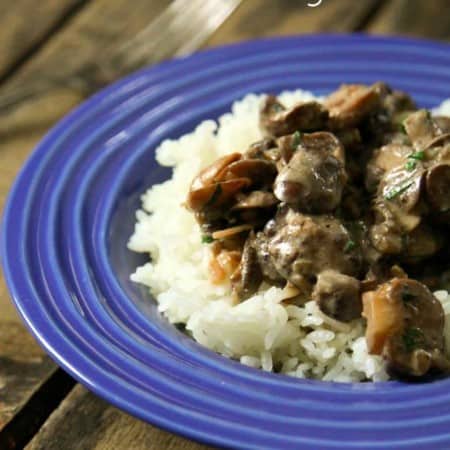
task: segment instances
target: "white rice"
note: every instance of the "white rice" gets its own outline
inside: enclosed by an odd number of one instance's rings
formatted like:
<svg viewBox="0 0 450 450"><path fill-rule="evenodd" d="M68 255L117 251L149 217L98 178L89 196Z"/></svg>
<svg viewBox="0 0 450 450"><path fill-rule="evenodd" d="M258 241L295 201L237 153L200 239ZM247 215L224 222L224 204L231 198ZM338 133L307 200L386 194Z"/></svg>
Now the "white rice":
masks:
<svg viewBox="0 0 450 450"><path fill-rule="evenodd" d="M389 379L382 358L368 354L364 334L364 322L357 320L340 330L333 329L334 325L321 314L315 303L311 301L300 307L281 303L282 291L277 287L262 286L258 294L239 304L234 304L228 284L218 286L210 283L208 271L209 246L201 244L199 228L192 214L182 206L192 179L199 170L221 156L234 151L242 151L262 137L258 125L258 111L262 96L250 94L243 99L234 103L231 112L220 117L217 123L211 120L202 122L193 132L178 139L164 141L156 151L157 161L164 166L173 167L173 175L171 179L148 190L142 197L142 209L136 212L137 221L134 234L130 237L129 248L134 251L150 253L151 261L136 270L131 279L149 287L158 304L159 311L172 323L182 323L197 342L225 356L239 360L242 364L267 371L276 370L295 377L347 382L367 379L377 381ZM439 291L434 294L443 304L446 316L446 342L450 350L450 299L448 291ZM284 92L278 98L288 106L300 101L315 98L311 93L299 90L292 92ZM450 115L450 100L432 112Z"/></svg>

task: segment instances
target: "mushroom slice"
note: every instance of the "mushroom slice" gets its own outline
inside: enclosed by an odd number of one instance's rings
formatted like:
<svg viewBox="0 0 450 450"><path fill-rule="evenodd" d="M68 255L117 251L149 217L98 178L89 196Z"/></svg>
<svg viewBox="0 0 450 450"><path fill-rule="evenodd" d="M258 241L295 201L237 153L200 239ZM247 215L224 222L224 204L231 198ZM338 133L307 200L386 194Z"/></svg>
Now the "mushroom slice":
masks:
<svg viewBox="0 0 450 450"><path fill-rule="evenodd" d="M216 240L221 239L226 239L241 233L245 231L251 230L253 228L252 225L248 224L241 224L243 225L239 225L221 230L214 231L212 234L212 238Z"/></svg>
<svg viewBox="0 0 450 450"><path fill-rule="evenodd" d="M409 137L414 147L418 151L422 151L429 146L430 143L438 136L442 134L439 128L434 121L429 111L423 109L412 113L403 121L403 125L407 134Z"/></svg>
<svg viewBox="0 0 450 450"><path fill-rule="evenodd" d="M238 197L238 201L232 208L232 210L257 209L255 208L271 208L278 204L279 200L270 192L256 190L246 194L242 194Z"/></svg>
<svg viewBox="0 0 450 450"><path fill-rule="evenodd" d="M438 127L441 131L443 133L450 133L450 117L446 116L433 116L433 119Z"/></svg>
<svg viewBox="0 0 450 450"><path fill-rule="evenodd" d="M438 153L442 150L441 146L442 147L449 144L450 142L450 133L446 133L437 136L431 140L430 141L425 149L425 154L427 158L427 159L431 159L435 156L436 152ZM437 149L435 148L438 147Z"/></svg>
<svg viewBox="0 0 450 450"><path fill-rule="evenodd" d="M285 202L304 211L320 213L334 210L340 203L342 196L343 188L347 179L346 173L342 163L333 156L323 151L319 152L298 151L291 159L288 165L281 170L276 179L274 185L274 192L276 196L280 201Z"/></svg>
<svg viewBox="0 0 450 450"><path fill-rule="evenodd" d="M274 96L268 96L263 105L260 112L260 125L262 130L265 135L278 137L298 131L313 131L325 127L328 118L328 114L325 108L319 103L315 101L300 103L287 110Z"/></svg>
<svg viewBox="0 0 450 450"><path fill-rule="evenodd" d="M347 175L345 171L343 149L337 138L330 133L324 132L301 135L301 142L286 166L281 169L274 183L274 193L278 199L302 210L319 213L331 211L337 207L341 201L343 189L347 179Z"/></svg>
<svg viewBox="0 0 450 450"><path fill-rule="evenodd" d="M367 165L365 183L368 190L372 192L375 191L380 181L385 173L406 164L409 155L413 154L413 150L410 146L399 144L391 143L375 150ZM412 161L412 165L416 165L416 161Z"/></svg>
<svg viewBox="0 0 450 450"><path fill-rule="evenodd" d="M312 297L317 303L321 311L325 314L336 320L343 322L348 322L361 316L362 308L360 293L360 284L357 279L331 270L322 271L318 276L317 281L312 293Z"/></svg>
<svg viewBox="0 0 450 450"><path fill-rule="evenodd" d="M409 95L401 91L396 91L398 90L391 91L388 86L384 91L383 99L382 104L384 110L391 116L395 116L402 113L407 112L411 112L417 110L417 106Z"/></svg>
<svg viewBox="0 0 450 450"><path fill-rule="evenodd" d="M376 291L367 292L363 294L363 315L367 320L366 338L369 352L375 354L382 354L387 361L391 370L403 375L418 376L423 376L432 368L442 369L449 366L448 361L444 354L444 312L440 303L424 285L415 280L402 278L394 278L379 287Z"/></svg>
<svg viewBox="0 0 450 450"><path fill-rule="evenodd" d="M324 105L329 110L330 120L329 122L332 129L336 129L349 128L358 126L361 121L380 106L380 89L375 85L369 87L367 86L355 84L347 85L343 84L338 90L333 93L325 100Z"/></svg>
<svg viewBox="0 0 450 450"><path fill-rule="evenodd" d="M397 167L384 174L379 186L379 195L387 204L397 206L403 213L407 212L411 212L418 203L421 195L425 172L419 164L411 171L403 166Z"/></svg>
<svg viewBox="0 0 450 450"><path fill-rule="evenodd" d="M276 165L273 162L260 159L241 159L230 164L226 167L224 177L226 179L241 178L245 177L251 180L253 185L258 185L263 186L272 184L277 173Z"/></svg>
<svg viewBox="0 0 450 450"><path fill-rule="evenodd" d="M265 159L273 161L277 161L279 158L279 153L276 147L276 142L271 138L265 138L252 144L251 144L244 154L244 158L257 159Z"/></svg>
<svg viewBox="0 0 450 450"><path fill-rule="evenodd" d="M376 354L381 354L388 338L398 332L403 328L404 309L403 302L396 297L389 295L390 284L384 283L375 291L364 292L362 296L363 309L362 314L367 320L366 336L366 340L369 353Z"/></svg>
<svg viewBox="0 0 450 450"><path fill-rule="evenodd" d="M244 246L241 261L238 269L231 279L234 291L241 300L248 298L257 291L263 279L263 274L258 259L257 253L253 245L254 238L254 233L251 233L247 239Z"/></svg>
<svg viewBox="0 0 450 450"><path fill-rule="evenodd" d="M231 180L219 182L220 183L211 184L201 188L193 190L191 189L187 197L186 206L192 211L197 212L206 210L215 209L231 201L238 192L244 188L250 186L251 180L247 178L237 178Z"/></svg>
<svg viewBox="0 0 450 450"><path fill-rule="evenodd" d="M339 140L333 133L322 131L318 132L301 135L301 146L310 151L325 151L333 156L344 164L345 164L345 153L344 148L342 144Z"/></svg>
<svg viewBox="0 0 450 450"><path fill-rule="evenodd" d="M302 133L298 132L280 137L277 141L282 161L288 163L295 152L303 149L315 152L321 151L329 153L344 164L345 162L345 153L343 145L335 135L328 132Z"/></svg>
<svg viewBox="0 0 450 450"><path fill-rule="evenodd" d="M437 214L450 212L450 164L438 164L428 169L426 177L426 186L427 198L433 209Z"/></svg>
<svg viewBox="0 0 450 450"><path fill-rule="evenodd" d="M216 183L222 180L223 175L229 165L237 160L241 159L242 155L236 152L227 155L216 160L210 165L205 168L199 172L197 176L192 181L190 189L193 190L197 190L205 187L208 185Z"/></svg>

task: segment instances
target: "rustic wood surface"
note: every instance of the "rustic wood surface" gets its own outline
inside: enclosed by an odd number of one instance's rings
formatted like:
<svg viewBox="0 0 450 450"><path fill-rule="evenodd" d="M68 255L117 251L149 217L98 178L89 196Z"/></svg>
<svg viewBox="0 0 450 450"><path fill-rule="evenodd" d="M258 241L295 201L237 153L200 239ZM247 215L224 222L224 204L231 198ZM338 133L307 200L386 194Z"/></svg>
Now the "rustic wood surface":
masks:
<svg viewBox="0 0 450 450"><path fill-rule="evenodd" d="M6 291L4 280L0 276L0 450L21 448L29 442L27 449L119 449L198 449L206 447L148 425L116 409L78 385L66 396L75 383L51 362L21 324ZM169 4L170 0L84 0L17 0L13 3L0 0L0 41L3 45L0 54L0 93L16 87L25 87L37 79L53 80L69 76L93 60L106 49L123 42L137 33ZM309 8L303 0L244 0L241 6L209 39L206 46L214 46L258 37L317 32L339 32L364 31L376 33L405 35L450 40L449 0L324 0L319 7ZM35 144L54 123L83 99L85 93L74 86L59 85L2 116L0 122L0 210L3 205L12 180Z"/></svg>
<svg viewBox="0 0 450 450"><path fill-rule="evenodd" d="M379 34L396 34L415 37L432 38L432 39L449 40L450 36L450 2L446 0L390 0L383 5L379 12L367 26L367 31Z"/></svg>
<svg viewBox="0 0 450 450"><path fill-rule="evenodd" d="M17 0L13 2L5 1L0 2L0 15L1 19L0 40L2 47L0 54L0 80L4 80L15 68L37 49L45 44L46 40L50 38L56 32L59 27L63 26L78 9L83 6L86 0L50 0L39 2L32 0Z"/></svg>
<svg viewBox="0 0 450 450"><path fill-rule="evenodd" d="M138 450L142 449L151 450L189 450L194 448L198 450L212 448L199 444L195 444L183 438L155 428L128 415L110 406L104 401L99 399L80 385L77 385L62 404L49 418L43 427L26 448L28 450L108 450L115 449Z"/></svg>

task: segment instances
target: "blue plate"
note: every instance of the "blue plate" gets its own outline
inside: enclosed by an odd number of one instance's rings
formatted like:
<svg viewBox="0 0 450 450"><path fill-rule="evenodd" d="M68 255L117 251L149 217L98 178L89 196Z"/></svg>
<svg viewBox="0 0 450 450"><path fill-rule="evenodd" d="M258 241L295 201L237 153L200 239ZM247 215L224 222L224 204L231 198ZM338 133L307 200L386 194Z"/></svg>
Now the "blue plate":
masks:
<svg viewBox="0 0 450 450"><path fill-rule="evenodd" d="M215 118L229 109L232 102L249 92L277 92L300 87L323 95L342 83L383 81L411 93L420 105L430 108L450 96L450 49L449 45L408 39L326 35L262 40L210 50L137 72L100 92L63 119L40 143L19 175L10 194L4 216L2 247L4 270L12 298L29 329L55 361L88 388L124 410L153 424L201 441L228 447L292 449L357 448L373 449L450 448L450 378L425 384L382 383L342 384L300 380L250 369L206 350L169 325L159 314L147 292L129 281L129 275L144 259L126 250L141 192L170 175L154 163L154 148L165 138L177 138L205 119Z"/></svg>

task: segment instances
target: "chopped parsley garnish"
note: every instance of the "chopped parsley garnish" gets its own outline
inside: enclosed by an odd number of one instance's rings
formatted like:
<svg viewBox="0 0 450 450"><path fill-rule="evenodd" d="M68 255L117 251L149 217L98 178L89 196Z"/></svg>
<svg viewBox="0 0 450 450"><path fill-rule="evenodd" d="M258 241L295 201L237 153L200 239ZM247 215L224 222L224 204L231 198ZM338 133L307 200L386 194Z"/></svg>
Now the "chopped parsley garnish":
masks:
<svg viewBox="0 0 450 450"><path fill-rule="evenodd" d="M408 171L413 171L416 167L417 164L416 161L412 160L408 160L405 165L405 169Z"/></svg>
<svg viewBox="0 0 450 450"><path fill-rule="evenodd" d="M201 242L204 244L209 244L213 242L214 240L211 235L202 235L201 238Z"/></svg>
<svg viewBox="0 0 450 450"><path fill-rule="evenodd" d="M222 192L222 188L220 184L218 183L212 195L208 201L205 205L205 207L208 207L212 205L217 201L219 197Z"/></svg>
<svg viewBox="0 0 450 450"><path fill-rule="evenodd" d="M412 181L408 180L408 182L399 186L396 186L389 191L384 195L384 199L391 200L397 196L404 192L411 186L415 183Z"/></svg>
<svg viewBox="0 0 450 450"><path fill-rule="evenodd" d="M407 131L405 126L404 123L401 123L399 126L399 132L400 130L403 134L407 134Z"/></svg>
<svg viewBox="0 0 450 450"><path fill-rule="evenodd" d="M295 132L293 135L292 144L292 148L295 149L297 148L300 143L301 137L301 132L299 131L295 131Z"/></svg>
<svg viewBox="0 0 450 450"><path fill-rule="evenodd" d="M356 242L352 240L348 240L343 249L345 253L349 252L355 248L357 244L356 243Z"/></svg>
<svg viewBox="0 0 450 450"><path fill-rule="evenodd" d="M424 335L422 330L416 327L412 327L406 329L402 337L403 343L406 350L410 352L416 349L423 343L424 339Z"/></svg>
<svg viewBox="0 0 450 450"><path fill-rule="evenodd" d="M423 161L425 157L425 152L423 151L416 151L418 152L411 153L408 157L408 158L418 160Z"/></svg>

